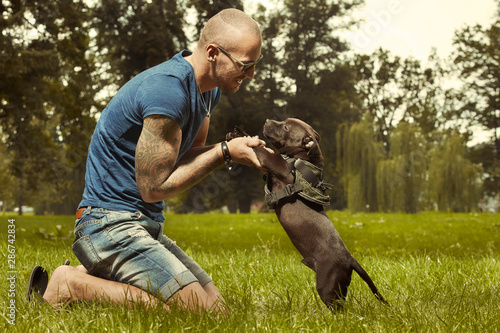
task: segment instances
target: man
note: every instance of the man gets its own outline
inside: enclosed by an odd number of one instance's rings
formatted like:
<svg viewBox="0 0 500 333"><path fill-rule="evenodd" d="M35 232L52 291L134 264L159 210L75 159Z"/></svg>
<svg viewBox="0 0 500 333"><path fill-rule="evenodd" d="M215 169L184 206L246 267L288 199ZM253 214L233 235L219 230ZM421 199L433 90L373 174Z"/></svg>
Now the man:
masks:
<svg viewBox="0 0 500 333"><path fill-rule="evenodd" d="M136 76L121 88L102 113L91 141L87 163L86 184L82 202L76 215L74 252L84 266L74 267L63 265L54 271L42 298L55 307L77 299L94 300L105 299L119 304L139 300L152 304L162 301L166 307L175 300L190 310L211 309L223 309L222 297L208 275L172 241L163 235L163 200L186 190L231 159L245 165L261 167L252 148L266 144L256 137L241 138L205 147L211 112L220 100L220 90L229 93L236 92L245 78L253 78L256 64L261 60L261 34L256 22L239 10L227 8L207 21L194 52L182 51L171 59Z"/></svg>

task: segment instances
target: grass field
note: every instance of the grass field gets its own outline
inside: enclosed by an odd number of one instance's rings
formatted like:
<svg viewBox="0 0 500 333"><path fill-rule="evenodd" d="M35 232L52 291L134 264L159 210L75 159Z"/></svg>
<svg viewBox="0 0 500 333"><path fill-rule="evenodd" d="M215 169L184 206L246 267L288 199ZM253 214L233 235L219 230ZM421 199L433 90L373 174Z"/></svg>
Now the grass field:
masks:
<svg viewBox="0 0 500 333"><path fill-rule="evenodd" d="M273 214L205 215L168 215L164 231L199 262L211 276L225 298L232 314L226 319L207 314L165 313L161 308L145 310L140 304L131 309L104 304L79 303L58 312L42 305L31 307L23 300L30 269L37 264L43 265L50 273L68 257L74 265L79 263L71 250L73 218L68 216L0 216L0 245L2 260L0 300L1 313L0 332L295 332L500 332L500 214L462 214L424 213L415 215L393 214L350 214L346 212L329 212L330 217L351 252L365 268L391 306L386 308L376 300L364 282L354 273L344 312L329 312L316 295L314 273L299 262L301 258L290 242ZM14 326L8 322L13 303L15 310ZM11 280L9 271L15 271L15 279Z"/></svg>

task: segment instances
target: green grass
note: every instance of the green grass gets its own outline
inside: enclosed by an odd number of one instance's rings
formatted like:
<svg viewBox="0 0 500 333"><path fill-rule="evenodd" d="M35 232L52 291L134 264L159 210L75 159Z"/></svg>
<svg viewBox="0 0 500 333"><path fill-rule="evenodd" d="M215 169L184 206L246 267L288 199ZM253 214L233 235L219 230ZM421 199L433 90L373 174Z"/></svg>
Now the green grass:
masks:
<svg viewBox="0 0 500 333"><path fill-rule="evenodd" d="M365 268L391 306L386 308L375 299L364 282L354 273L344 311L331 313L316 295L314 273L299 262L300 258L273 214L223 215L214 214L194 215L168 215L164 231L198 261L212 277L226 299L231 315L225 319L206 314L166 313L160 308L146 310L138 304L133 310L107 304L79 303L57 313L46 306L29 307L23 300L30 269L36 264L42 264L50 273L68 257L74 265L78 262L71 250L73 221L72 217L0 216L0 247L4 268L0 274L0 330L12 332L193 332L308 332L500 332L500 214L460 214L424 213L415 215L395 214L351 214L344 212L329 212L330 217L351 252ZM16 319L14 327L7 323L9 285L8 280L8 218L15 218Z"/></svg>

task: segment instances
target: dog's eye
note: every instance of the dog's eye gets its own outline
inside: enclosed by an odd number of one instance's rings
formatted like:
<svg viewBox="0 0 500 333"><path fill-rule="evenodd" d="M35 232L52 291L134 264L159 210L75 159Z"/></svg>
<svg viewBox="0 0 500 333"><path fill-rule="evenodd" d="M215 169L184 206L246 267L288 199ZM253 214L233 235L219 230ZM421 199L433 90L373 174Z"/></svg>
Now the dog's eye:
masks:
<svg viewBox="0 0 500 333"><path fill-rule="evenodd" d="M284 130L288 132L289 130L289 126L285 124L283 128L284 128Z"/></svg>

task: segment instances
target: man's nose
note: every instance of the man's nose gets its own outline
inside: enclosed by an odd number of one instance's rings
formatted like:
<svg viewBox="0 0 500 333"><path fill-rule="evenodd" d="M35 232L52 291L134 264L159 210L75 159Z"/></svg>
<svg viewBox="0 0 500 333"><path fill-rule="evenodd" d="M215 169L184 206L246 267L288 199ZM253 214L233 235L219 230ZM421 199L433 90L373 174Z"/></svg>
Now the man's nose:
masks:
<svg viewBox="0 0 500 333"><path fill-rule="evenodd" d="M252 79L253 79L253 78L255 74L255 66L253 67L247 71L243 73L247 78Z"/></svg>

